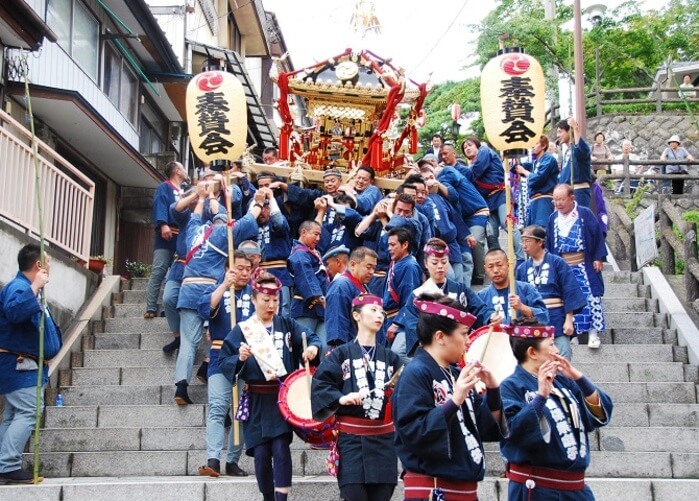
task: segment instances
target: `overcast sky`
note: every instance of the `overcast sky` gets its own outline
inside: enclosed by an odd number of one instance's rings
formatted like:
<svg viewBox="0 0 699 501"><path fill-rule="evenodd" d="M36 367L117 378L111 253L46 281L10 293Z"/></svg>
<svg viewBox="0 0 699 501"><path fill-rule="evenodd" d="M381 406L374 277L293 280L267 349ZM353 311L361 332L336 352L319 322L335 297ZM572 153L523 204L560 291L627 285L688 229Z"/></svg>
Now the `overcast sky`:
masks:
<svg viewBox="0 0 699 501"><path fill-rule="evenodd" d="M263 0L264 9L275 12L294 65L298 69L335 55L350 47L354 49L366 48L385 58L393 58L394 64L404 68L410 77L419 82L425 82L431 72L432 83L439 83L449 80L461 80L479 74L477 69L464 69L472 64L473 43L477 37L468 30L469 25L479 23L496 4L495 0L430 0L426 2L408 2L396 0L374 0L375 12L382 27L380 35L368 35L363 42L350 30L350 21L356 0ZM646 0L642 4L649 8L664 6L664 0ZM583 6L594 3L605 3L611 7L620 4L620 0L588 2L583 0ZM416 8L409 8L407 4L420 5Z"/></svg>

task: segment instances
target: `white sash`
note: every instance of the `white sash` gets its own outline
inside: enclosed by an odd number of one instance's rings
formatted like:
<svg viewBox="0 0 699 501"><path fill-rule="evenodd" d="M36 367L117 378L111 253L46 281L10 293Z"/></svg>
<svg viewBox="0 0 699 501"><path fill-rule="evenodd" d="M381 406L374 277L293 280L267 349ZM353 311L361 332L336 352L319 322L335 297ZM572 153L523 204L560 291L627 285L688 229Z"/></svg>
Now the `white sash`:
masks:
<svg viewBox="0 0 699 501"><path fill-rule="evenodd" d="M268 334L267 330L258 317L256 315L238 324L242 332L249 345L254 356L267 381L270 381L283 376L287 374L283 361L275 346L273 337Z"/></svg>

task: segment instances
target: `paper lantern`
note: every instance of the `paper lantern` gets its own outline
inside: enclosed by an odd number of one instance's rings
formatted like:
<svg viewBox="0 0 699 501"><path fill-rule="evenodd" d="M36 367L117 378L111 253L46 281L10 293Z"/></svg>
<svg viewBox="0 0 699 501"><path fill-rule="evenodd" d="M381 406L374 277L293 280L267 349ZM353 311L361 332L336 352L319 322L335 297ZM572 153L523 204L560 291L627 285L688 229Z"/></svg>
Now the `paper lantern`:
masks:
<svg viewBox="0 0 699 501"><path fill-rule="evenodd" d="M498 150L512 154L527 150L535 144L542 133L545 122L545 84L543 71L538 61L519 48L508 48L500 51L498 56L488 62L481 75L481 106L485 129L489 142Z"/></svg>
<svg viewBox="0 0 699 501"><path fill-rule="evenodd" d="M198 158L207 164L217 160L237 161L245 151L247 131L247 121L246 98L242 84L234 75L224 71L212 70L198 74L188 84L186 96L186 109L191 146Z"/></svg>
<svg viewBox="0 0 699 501"><path fill-rule="evenodd" d="M455 103L451 105L451 111L452 119L455 121L459 119L461 115L461 106L457 103Z"/></svg>

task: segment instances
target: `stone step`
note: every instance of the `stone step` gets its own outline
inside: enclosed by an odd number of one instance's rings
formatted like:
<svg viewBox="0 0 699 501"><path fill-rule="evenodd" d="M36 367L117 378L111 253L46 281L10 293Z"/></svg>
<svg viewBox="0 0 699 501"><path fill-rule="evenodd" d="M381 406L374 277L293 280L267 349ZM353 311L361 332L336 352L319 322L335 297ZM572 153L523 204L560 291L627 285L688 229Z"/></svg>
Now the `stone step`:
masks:
<svg viewBox="0 0 699 501"><path fill-rule="evenodd" d="M175 384L174 386L174 376L172 383L168 385L115 385L93 386L69 386L61 389L65 406L124 405L163 405L174 404ZM207 387L202 384L191 384L188 389L189 396L193 402L203 404L208 402ZM51 406L55 399L51 397L56 391L47 391L47 400Z"/></svg>
<svg viewBox="0 0 699 501"><path fill-rule="evenodd" d="M134 427L145 427L154 425L187 427L192 426L205 426L206 414L206 404L195 404L184 406L178 406L167 403L163 405L107 405L66 406L62 407L46 406L45 428L96 428L125 426ZM612 420L612 424L616 427L689 427L699 428L699 404L679 404L615 403Z"/></svg>
<svg viewBox="0 0 699 501"><path fill-rule="evenodd" d="M674 342L675 335L674 330L670 330L659 327L637 328L617 328L607 329L608 342L612 342L615 344L662 344ZM603 338L603 342L606 340Z"/></svg>
<svg viewBox="0 0 699 501"><path fill-rule="evenodd" d="M142 305L144 312L145 310L146 299L147 295L146 290L123 290L121 293L121 304L138 304Z"/></svg>
<svg viewBox="0 0 699 501"><path fill-rule="evenodd" d="M72 370L72 377L71 386L116 385L166 385L171 384L174 376L174 366L166 367L126 367L120 368L116 367L104 368L77 368ZM201 384L198 379L194 378L189 384L196 385ZM199 367L199 363L193 367L195 372Z"/></svg>
<svg viewBox="0 0 699 501"><path fill-rule="evenodd" d="M143 290L143 291L147 290L148 283L150 278L130 278L132 279L122 281L122 286L123 290Z"/></svg>
<svg viewBox="0 0 699 501"><path fill-rule="evenodd" d="M176 360L176 354L166 354L160 349L138 350L140 349L125 349L123 350L89 350L84 352L83 357L83 367L101 368L110 367L154 367L165 368L170 367L174 368ZM203 345L200 345L195 364L200 362L205 352Z"/></svg>
<svg viewBox="0 0 699 501"><path fill-rule="evenodd" d="M610 271L604 270L602 273L605 284L620 283L631 283L638 284L642 283L642 274L638 272L632 272L624 270L618 271Z"/></svg>
<svg viewBox="0 0 699 501"><path fill-rule="evenodd" d="M576 363L575 366L594 381L621 382L684 382L684 368L682 363L676 362L660 362L656 363L633 363L629 364L623 363Z"/></svg>
<svg viewBox="0 0 699 501"><path fill-rule="evenodd" d="M604 297L602 301L604 310L606 312L655 312L657 309L657 300L651 299L631 297L627 298L610 298Z"/></svg>
<svg viewBox="0 0 699 501"><path fill-rule="evenodd" d="M615 404L620 403L664 403L693 404L697 403L696 394L696 388L694 383L681 383L677 382L663 383L618 383L596 382L612 399Z"/></svg>
<svg viewBox="0 0 699 501"><path fill-rule="evenodd" d="M166 318L162 317L157 317L147 320L140 317L120 318L104 319L104 333L158 333L167 332L169 329Z"/></svg>
<svg viewBox="0 0 699 501"><path fill-rule="evenodd" d="M124 501L142 500L163 501L169 500L206 501L251 500L261 498L254 477L222 477L216 478L183 476L163 478L155 477L134 477L122 478L100 477L82 479L70 478L55 479L50 477L37 486L31 485L5 486L2 490L14 501L91 501L97 500ZM665 479L617 479L589 478L588 483L598 501L632 500L637 501L677 501L694 499L699 488L699 480ZM338 499L337 479L328 476L318 477L293 477L290 499L303 499L309 501L325 501ZM487 477L479 483L478 496L480 501L507 501L507 479ZM403 499L402 483L399 482L390 501L398 501Z"/></svg>
<svg viewBox="0 0 699 501"><path fill-rule="evenodd" d="M628 363L642 362L646 363L669 362L674 362L673 346L669 345L623 345L603 344L600 349L591 349L584 345L573 346L573 359L574 363L613 363L621 361Z"/></svg>
<svg viewBox="0 0 699 501"><path fill-rule="evenodd" d="M93 336L93 349L98 350L133 349L147 349L151 350L160 349L173 340L173 336L171 332L159 332L155 333L98 333Z"/></svg>
<svg viewBox="0 0 699 501"><path fill-rule="evenodd" d="M98 476L121 477L147 474L171 477L185 475L198 477L198 468L206 463L207 455L204 449L166 451L158 450L146 451L62 452L41 452L42 474L47 477L93 477ZM646 478L699 478L699 453L591 451L591 463L587 477L618 478L631 477ZM320 478L330 478L325 471L326 450L305 450L291 448L293 475L304 476L312 475ZM486 471L489 476L499 475L504 472L504 464L499 450L485 451ZM243 454L239 462L240 467L252 475L254 468L253 459ZM29 454L24 454L25 463L31 464L33 457ZM221 461L225 463L225 455L221 455Z"/></svg>
<svg viewBox="0 0 699 501"><path fill-rule="evenodd" d="M612 328L616 327L633 328L639 328L660 326L656 323L655 314L652 312L626 312L606 311L604 312L606 325Z"/></svg>
<svg viewBox="0 0 699 501"><path fill-rule="evenodd" d="M169 405L142 405L122 406L114 405L70 406L61 407L47 406L44 427L49 428L111 428L124 426L141 428L151 426L176 425L182 427L201 427L206 425L206 405L200 404L194 404L185 406Z"/></svg>
<svg viewBox="0 0 699 501"><path fill-rule="evenodd" d="M137 317L142 318L145 311L145 299L143 302L135 303L121 304L117 304L113 305L113 318L122 318Z"/></svg>
<svg viewBox="0 0 699 501"><path fill-rule="evenodd" d="M663 428L647 427L643 428L623 427L608 427L599 429L600 448L607 451L620 452L664 452L699 453L699 428Z"/></svg>
<svg viewBox="0 0 699 501"><path fill-rule="evenodd" d="M643 297L647 297L647 288L642 285L631 283L605 283L605 291L604 298L620 298ZM143 301L145 301L145 295L144 297Z"/></svg>

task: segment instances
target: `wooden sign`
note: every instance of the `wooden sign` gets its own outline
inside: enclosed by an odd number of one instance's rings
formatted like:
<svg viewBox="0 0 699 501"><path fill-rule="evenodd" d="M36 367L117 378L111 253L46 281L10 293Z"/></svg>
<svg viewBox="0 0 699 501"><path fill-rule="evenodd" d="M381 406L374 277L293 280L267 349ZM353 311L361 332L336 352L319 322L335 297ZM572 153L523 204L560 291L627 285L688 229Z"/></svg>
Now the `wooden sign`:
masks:
<svg viewBox="0 0 699 501"><path fill-rule="evenodd" d="M238 160L245 151L247 131L247 118L246 99L242 83L232 74L218 70L199 73L188 83L186 98L187 119L191 145L197 157L207 164L216 160L224 160L233 161Z"/></svg>

